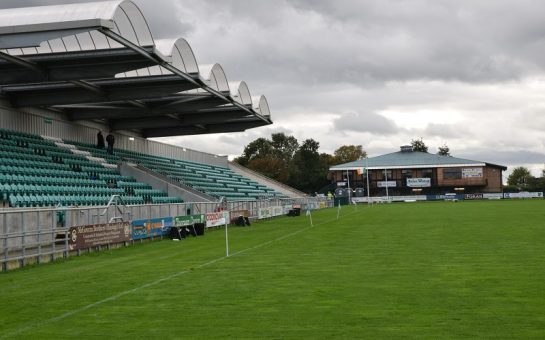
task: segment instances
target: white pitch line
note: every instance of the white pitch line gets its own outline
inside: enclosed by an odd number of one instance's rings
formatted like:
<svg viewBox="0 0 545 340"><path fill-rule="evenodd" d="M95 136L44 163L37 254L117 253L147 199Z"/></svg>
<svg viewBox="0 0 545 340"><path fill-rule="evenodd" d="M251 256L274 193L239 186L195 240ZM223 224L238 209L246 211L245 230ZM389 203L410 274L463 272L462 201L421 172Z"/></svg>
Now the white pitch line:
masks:
<svg viewBox="0 0 545 340"><path fill-rule="evenodd" d="M74 310L67 312L63 314L43 321L19 328L11 332L0 335L0 339L6 339L29 330L37 328L43 325L62 320L66 318L105 303L116 300L121 297L158 284L164 282L191 272L191 270L184 270L176 273L125 291ZM326 223L337 221L338 219L334 218L314 225L306 227L266 242L250 247L234 253L229 257L223 256L197 266L195 268L202 268L234 256L245 253L252 250L258 249L298 234ZM357 212L352 212L345 215L352 215Z"/></svg>

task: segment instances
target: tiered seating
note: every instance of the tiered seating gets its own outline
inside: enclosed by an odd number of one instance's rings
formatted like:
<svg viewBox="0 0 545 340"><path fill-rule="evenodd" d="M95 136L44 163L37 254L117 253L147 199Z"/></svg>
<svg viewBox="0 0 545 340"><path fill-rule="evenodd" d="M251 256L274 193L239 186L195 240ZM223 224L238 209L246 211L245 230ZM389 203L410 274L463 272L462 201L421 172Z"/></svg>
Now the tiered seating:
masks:
<svg viewBox="0 0 545 340"><path fill-rule="evenodd" d="M76 153L58 141L48 140L36 135L0 129L0 200L8 202L10 207L38 207L62 205L103 205L107 204L112 195L120 195L124 202L130 204L159 203L179 203L181 199L167 196L164 192L152 189L148 184L136 182L134 178L120 175L115 167L106 167L101 164L91 161L82 154ZM101 157L114 162L114 157Z"/></svg>
<svg viewBox="0 0 545 340"><path fill-rule="evenodd" d="M97 150L93 145L82 143L67 141L67 143L76 145L78 149L88 151L97 157L101 157L105 159L110 163L115 164L121 161L132 161L140 164L169 178L189 186L204 193L217 197L222 196L231 201L240 200L255 200L261 198L284 197L284 195L259 183L250 180L240 175L225 167L185 161L139 153L137 152L119 149L114 149L114 155L109 155L103 150ZM154 196L156 201L161 197Z"/></svg>

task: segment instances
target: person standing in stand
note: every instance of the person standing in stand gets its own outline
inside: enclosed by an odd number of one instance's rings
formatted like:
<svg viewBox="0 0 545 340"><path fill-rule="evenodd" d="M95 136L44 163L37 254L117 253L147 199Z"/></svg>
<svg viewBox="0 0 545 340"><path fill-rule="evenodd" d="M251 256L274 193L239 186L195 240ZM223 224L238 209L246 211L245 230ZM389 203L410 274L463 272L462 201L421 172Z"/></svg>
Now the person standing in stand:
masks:
<svg viewBox="0 0 545 340"><path fill-rule="evenodd" d="M109 154L113 154L113 147L115 142L115 138L111 133L109 134L108 134L106 138L107 146L107 151Z"/></svg>
<svg viewBox="0 0 545 340"><path fill-rule="evenodd" d="M101 131L100 130L97 134L97 148L100 149L104 149L105 145L104 137L103 136Z"/></svg>

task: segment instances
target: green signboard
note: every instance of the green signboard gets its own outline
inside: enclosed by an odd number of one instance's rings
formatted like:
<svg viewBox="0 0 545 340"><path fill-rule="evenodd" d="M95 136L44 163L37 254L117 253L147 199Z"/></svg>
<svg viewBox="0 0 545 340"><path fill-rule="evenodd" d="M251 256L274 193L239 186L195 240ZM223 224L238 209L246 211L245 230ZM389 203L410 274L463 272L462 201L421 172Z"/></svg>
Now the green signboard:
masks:
<svg viewBox="0 0 545 340"><path fill-rule="evenodd" d="M205 224L205 215L203 214L196 214L198 215L177 216L174 220L174 224L176 227L180 227L192 225L199 223Z"/></svg>

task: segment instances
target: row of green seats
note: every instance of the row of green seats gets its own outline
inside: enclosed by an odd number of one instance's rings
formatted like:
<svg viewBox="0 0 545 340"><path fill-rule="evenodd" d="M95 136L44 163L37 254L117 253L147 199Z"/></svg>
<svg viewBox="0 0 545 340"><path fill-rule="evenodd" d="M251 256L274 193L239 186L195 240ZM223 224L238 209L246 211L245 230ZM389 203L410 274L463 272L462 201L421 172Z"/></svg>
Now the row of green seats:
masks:
<svg viewBox="0 0 545 340"><path fill-rule="evenodd" d="M134 193L135 195L144 196L144 195L154 197L167 196L167 195L164 191L156 189L134 189Z"/></svg>
<svg viewBox="0 0 545 340"><path fill-rule="evenodd" d="M55 184L76 185L82 187L86 187L105 186L107 183L103 180L85 178L61 177L55 177L35 175L13 175L0 172L0 182L5 183L16 183L39 184Z"/></svg>
<svg viewBox="0 0 545 340"><path fill-rule="evenodd" d="M13 195L9 197L9 203L11 207L41 207L61 205L61 206L84 205L88 206L97 205L106 205L110 198L110 196L102 195L87 196L75 195L21 195Z"/></svg>
<svg viewBox="0 0 545 340"><path fill-rule="evenodd" d="M104 174L100 174L100 178L108 181L109 180L121 181L126 182L134 182L136 181L133 177L120 175L119 173L114 174L112 173L102 173Z"/></svg>
<svg viewBox="0 0 545 340"><path fill-rule="evenodd" d="M6 174L39 176L58 177L89 178L89 174L82 172L76 172L72 170L53 169L39 168L26 167L14 166L0 166L0 172Z"/></svg>
<svg viewBox="0 0 545 340"><path fill-rule="evenodd" d="M38 184L21 183L0 183L0 192L9 194L24 193L51 193L55 194L72 193L70 192L77 193L84 190L84 194L101 194L124 193L125 191L119 188L109 188L105 186L97 186L67 185Z"/></svg>
<svg viewBox="0 0 545 340"><path fill-rule="evenodd" d="M118 181L117 184L118 187L123 188L132 188L137 189L135 188L148 189L152 187L149 184L140 182L134 182Z"/></svg>
<svg viewBox="0 0 545 340"><path fill-rule="evenodd" d="M20 136L38 139L43 139L42 137L37 135L24 132L22 132L14 130L2 128L0 128L0 132L5 133L6 133L11 136Z"/></svg>
<svg viewBox="0 0 545 340"><path fill-rule="evenodd" d="M158 204L166 204L183 203L183 201L181 198L177 197L151 197L151 203Z"/></svg>
<svg viewBox="0 0 545 340"><path fill-rule="evenodd" d="M7 158L23 159L38 160L51 160L51 157L47 155L43 155L35 153L34 149L18 148L11 148L5 145L0 147L0 157Z"/></svg>
<svg viewBox="0 0 545 340"><path fill-rule="evenodd" d="M7 166L23 167L37 169L51 169L66 170L70 170L70 166L67 164L53 163L50 158L48 161L37 160L19 159L0 157L0 164L4 164L2 165ZM12 171L9 169L3 169L2 171Z"/></svg>

